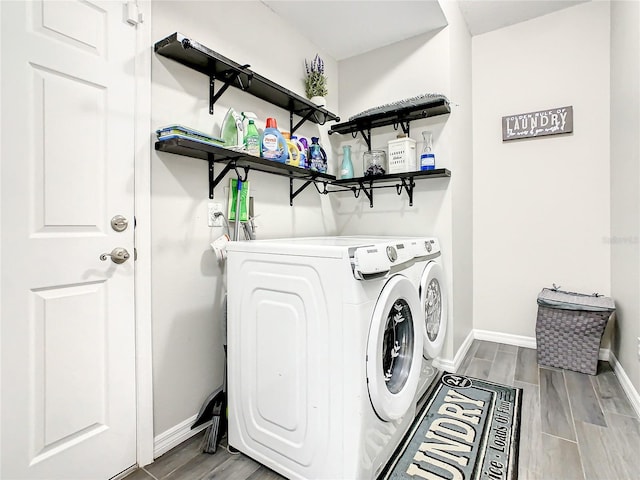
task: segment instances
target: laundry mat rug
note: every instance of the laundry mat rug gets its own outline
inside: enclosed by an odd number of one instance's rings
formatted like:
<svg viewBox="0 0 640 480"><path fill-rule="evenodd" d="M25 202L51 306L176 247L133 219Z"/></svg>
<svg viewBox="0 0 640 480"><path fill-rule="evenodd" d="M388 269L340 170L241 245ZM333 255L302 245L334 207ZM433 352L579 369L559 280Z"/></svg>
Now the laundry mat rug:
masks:
<svg viewBox="0 0 640 480"><path fill-rule="evenodd" d="M474 479L495 480L513 480L517 479L519 437L522 390L491 382L454 374L444 374L435 386L404 441L400 445L391 460L380 475L378 480L439 479L468 480Z"/></svg>

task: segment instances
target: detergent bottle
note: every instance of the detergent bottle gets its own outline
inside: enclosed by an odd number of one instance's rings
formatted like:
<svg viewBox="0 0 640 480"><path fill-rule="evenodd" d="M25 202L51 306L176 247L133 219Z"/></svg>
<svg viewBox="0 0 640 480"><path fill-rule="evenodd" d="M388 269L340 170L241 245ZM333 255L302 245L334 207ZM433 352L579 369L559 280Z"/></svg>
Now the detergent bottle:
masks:
<svg viewBox="0 0 640 480"><path fill-rule="evenodd" d="M285 139L277 128L277 123L275 118L269 117L266 121L266 127L262 136L261 147L261 156L264 158L282 163L286 163L288 156L288 148Z"/></svg>
<svg viewBox="0 0 640 480"><path fill-rule="evenodd" d="M291 139L290 133L282 131L282 134L287 144L288 152L289 157L286 163L291 166L298 167L300 158L299 151L295 143Z"/></svg>
<svg viewBox="0 0 640 480"><path fill-rule="evenodd" d="M309 153L310 169L322 173L327 173L327 157L326 153L320 144L318 143L319 139L318 137L311 137L312 143L309 147Z"/></svg>
<svg viewBox="0 0 640 480"><path fill-rule="evenodd" d="M302 137L299 140L297 136L291 136L291 140L296 146L299 152L299 158L298 167L300 168L309 169L307 154L307 146L304 145L308 143L304 137ZM304 144L303 143L304 140Z"/></svg>

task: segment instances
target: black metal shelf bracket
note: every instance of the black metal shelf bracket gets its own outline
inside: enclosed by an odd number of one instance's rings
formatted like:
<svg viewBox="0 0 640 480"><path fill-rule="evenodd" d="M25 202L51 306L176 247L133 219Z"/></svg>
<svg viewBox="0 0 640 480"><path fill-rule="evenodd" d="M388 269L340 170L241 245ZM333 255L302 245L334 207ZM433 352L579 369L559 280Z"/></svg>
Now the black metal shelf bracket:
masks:
<svg viewBox="0 0 640 480"><path fill-rule="evenodd" d="M209 199L214 199L214 189L223 179L229 171L234 170L237 178L241 182L246 182L250 168L249 166L241 167L244 171L244 178L240 173L235 161L235 159L225 164L221 172L215 177L214 168L215 161L211 158L208 159L209 169Z"/></svg>
<svg viewBox="0 0 640 480"><path fill-rule="evenodd" d="M217 101L232 84L237 80L240 89L244 90L250 86L252 81L253 73L248 73L241 71L249 68L250 64L246 64L239 67L243 70L230 69L222 72L222 79L219 80L223 82L223 84L216 94L215 89L215 82L216 78L215 74L210 75L209 94L209 113L214 114L214 106ZM248 78L246 87L242 82L240 75L242 73L246 73Z"/></svg>
<svg viewBox="0 0 640 480"><path fill-rule="evenodd" d="M365 130L360 130L360 132L367 145L369 152L371 149L371 130L370 128L366 130L366 134L365 135Z"/></svg>
<svg viewBox="0 0 640 480"><path fill-rule="evenodd" d="M209 158L208 163L208 169L209 191L209 199L213 199L214 197L214 160Z"/></svg>
<svg viewBox="0 0 640 480"><path fill-rule="evenodd" d="M365 193L365 194L369 200L370 206L370 208L373 208L373 181L370 180L368 183L369 183L368 188L365 186L363 181L359 181L360 188L359 190Z"/></svg>
<svg viewBox="0 0 640 480"><path fill-rule="evenodd" d="M293 111L290 111L290 134L293 135L295 131L314 115L315 111L311 109L310 109L294 127L293 122Z"/></svg>
<svg viewBox="0 0 640 480"><path fill-rule="evenodd" d="M296 190L294 192L294 188L293 184L294 182L292 177L290 177L290 193L290 206L293 206L293 202L294 198L309 186L309 184L314 183L315 186L315 184L312 180L308 180L301 186Z"/></svg>
<svg viewBox="0 0 640 480"><path fill-rule="evenodd" d="M221 172L216 177L214 174L214 161L211 159L208 160L209 166L209 199L214 199L214 190L215 188L231 169L235 168L235 162L230 162L226 164Z"/></svg>
<svg viewBox="0 0 640 480"><path fill-rule="evenodd" d="M401 178L402 185L396 185L397 194L400 195L403 189L406 191L409 199L409 206L413 206L413 195L415 184L414 177L410 177L406 178Z"/></svg>

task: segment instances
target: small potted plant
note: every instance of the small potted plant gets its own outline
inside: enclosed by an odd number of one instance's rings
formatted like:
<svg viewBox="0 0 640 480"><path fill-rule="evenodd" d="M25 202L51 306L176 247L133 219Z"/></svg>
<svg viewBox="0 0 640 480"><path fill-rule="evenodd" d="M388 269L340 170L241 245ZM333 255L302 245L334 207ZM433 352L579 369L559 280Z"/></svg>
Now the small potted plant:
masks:
<svg viewBox="0 0 640 480"><path fill-rule="evenodd" d="M309 62L305 59L306 76L305 79L305 88L307 97L314 103L319 106L323 107L326 105L326 101L325 97L328 93L327 86L327 78L325 74L325 69L324 62L317 53L313 60Z"/></svg>

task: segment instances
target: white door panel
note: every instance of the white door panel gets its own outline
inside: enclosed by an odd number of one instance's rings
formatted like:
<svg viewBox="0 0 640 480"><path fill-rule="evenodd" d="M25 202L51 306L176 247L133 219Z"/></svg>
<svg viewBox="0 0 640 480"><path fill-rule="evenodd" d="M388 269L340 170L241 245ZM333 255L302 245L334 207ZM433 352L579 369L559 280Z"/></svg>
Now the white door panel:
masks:
<svg viewBox="0 0 640 480"><path fill-rule="evenodd" d="M1 242L2 280L2 459L0 478L106 479L136 464L135 360L133 190L133 136L135 28L125 22L121 1L64 1L2 2L2 124L2 238ZM126 247L132 257L122 265L99 259L100 254L110 252L115 247ZM120 234L111 228L110 219L119 213L129 219L130 227Z"/></svg>

